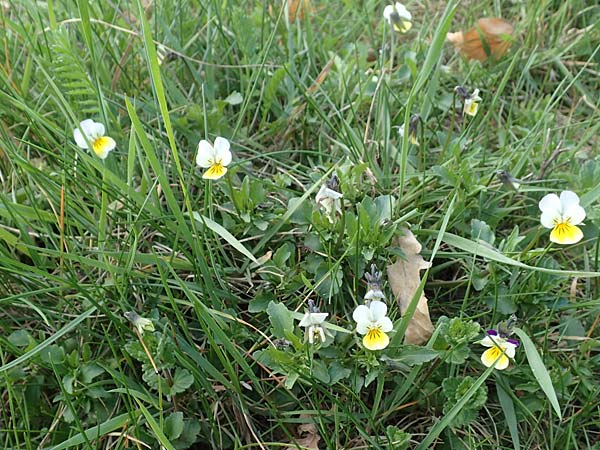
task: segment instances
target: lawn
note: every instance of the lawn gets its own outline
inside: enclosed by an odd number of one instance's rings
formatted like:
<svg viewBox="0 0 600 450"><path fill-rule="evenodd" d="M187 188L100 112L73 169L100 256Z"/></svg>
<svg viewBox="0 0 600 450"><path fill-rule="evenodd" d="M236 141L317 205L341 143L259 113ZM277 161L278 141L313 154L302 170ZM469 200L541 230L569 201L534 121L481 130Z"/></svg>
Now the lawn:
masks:
<svg viewBox="0 0 600 450"><path fill-rule="evenodd" d="M0 283L0 447L8 449L521 449L600 449L600 215L597 208L600 197L600 6L589 1L409 1L403 5L370 0L123 0L0 0Z"/></svg>

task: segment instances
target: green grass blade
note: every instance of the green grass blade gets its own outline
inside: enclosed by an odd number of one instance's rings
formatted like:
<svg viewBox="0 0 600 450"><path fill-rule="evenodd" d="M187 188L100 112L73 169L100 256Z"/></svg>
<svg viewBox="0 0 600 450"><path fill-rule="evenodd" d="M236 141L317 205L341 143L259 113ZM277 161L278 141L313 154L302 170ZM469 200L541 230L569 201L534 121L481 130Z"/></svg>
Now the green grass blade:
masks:
<svg viewBox="0 0 600 450"><path fill-rule="evenodd" d="M509 430L513 444L514 450L520 450L520 441L516 415L514 405L512 399L500 384L501 383L496 383L496 388L499 401L503 411L507 426Z"/></svg>
<svg viewBox="0 0 600 450"><path fill-rule="evenodd" d="M549 374L535 345L528 335L524 331L515 326L514 331L520 339L524 347L528 362L534 375L540 386L548 398L559 419L562 419L562 415L559 403Z"/></svg>

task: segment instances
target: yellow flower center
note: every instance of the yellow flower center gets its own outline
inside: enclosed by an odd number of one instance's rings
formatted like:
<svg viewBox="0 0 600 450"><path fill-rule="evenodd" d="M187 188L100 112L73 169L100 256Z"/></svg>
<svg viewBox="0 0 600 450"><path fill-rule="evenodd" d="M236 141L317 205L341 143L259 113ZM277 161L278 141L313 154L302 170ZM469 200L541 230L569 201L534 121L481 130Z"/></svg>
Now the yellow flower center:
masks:
<svg viewBox="0 0 600 450"><path fill-rule="evenodd" d="M550 235L551 241L561 244L572 244L578 242L583 236L583 232L576 226L571 223L572 217L562 217L559 219L554 219L554 227Z"/></svg>
<svg viewBox="0 0 600 450"><path fill-rule="evenodd" d="M369 327L366 334L363 339L363 344L367 349L372 350L380 350L385 348L389 343L389 338L385 332L384 333L378 325L374 327Z"/></svg>
<svg viewBox="0 0 600 450"><path fill-rule="evenodd" d="M103 157L102 156L105 152L106 147L110 145L110 140L107 136L103 136L97 138L93 140L92 145L93 150L97 156Z"/></svg>
<svg viewBox="0 0 600 450"><path fill-rule="evenodd" d="M222 158L217 160L210 160L209 163L211 164L210 166L203 176L203 178L210 179L218 179L222 177L227 171L227 170L222 163Z"/></svg>

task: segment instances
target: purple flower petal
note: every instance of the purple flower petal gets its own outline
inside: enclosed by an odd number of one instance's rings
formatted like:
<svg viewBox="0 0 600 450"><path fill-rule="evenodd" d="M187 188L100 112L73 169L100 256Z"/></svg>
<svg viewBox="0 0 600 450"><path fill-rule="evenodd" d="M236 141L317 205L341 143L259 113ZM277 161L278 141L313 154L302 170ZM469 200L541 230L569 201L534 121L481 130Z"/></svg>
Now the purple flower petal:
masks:
<svg viewBox="0 0 600 450"><path fill-rule="evenodd" d="M507 339L507 343L508 342L514 345L515 346L519 346L519 344L520 344L518 340L512 339Z"/></svg>
<svg viewBox="0 0 600 450"><path fill-rule="evenodd" d="M488 330L487 329L487 334L491 336L497 336L498 334L498 332L496 330L492 329Z"/></svg>

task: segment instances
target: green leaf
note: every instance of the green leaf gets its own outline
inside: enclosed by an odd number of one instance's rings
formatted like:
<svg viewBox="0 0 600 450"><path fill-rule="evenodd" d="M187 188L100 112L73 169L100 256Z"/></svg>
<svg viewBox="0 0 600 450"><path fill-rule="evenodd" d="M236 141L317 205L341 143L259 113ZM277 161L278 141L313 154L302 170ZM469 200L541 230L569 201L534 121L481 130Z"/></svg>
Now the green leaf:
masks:
<svg viewBox="0 0 600 450"><path fill-rule="evenodd" d="M600 272L571 271L551 269L540 267L530 266L507 256L490 247L450 233L444 233L442 240L448 244L472 254L501 263L526 269L536 271L569 277L596 277L600 276ZM432 231L431 234L438 233Z"/></svg>
<svg viewBox="0 0 600 450"><path fill-rule="evenodd" d="M294 327L293 322L293 316L286 306L281 303L277 303L270 301L267 310L272 327L272 332L275 337L282 339L288 338L286 337L293 332Z"/></svg>
<svg viewBox="0 0 600 450"><path fill-rule="evenodd" d="M243 98L241 94L239 92L235 91L228 96L228 97L224 99L224 102L228 103L230 105L234 106L242 103L243 102Z"/></svg>
<svg viewBox="0 0 600 450"><path fill-rule="evenodd" d="M175 373L172 386L170 388L170 393L171 395L183 392L189 388L193 384L194 380L193 375L186 369L178 368Z"/></svg>
<svg viewBox="0 0 600 450"><path fill-rule="evenodd" d="M248 257L251 261L258 264L259 263L252 253L241 244L237 238L236 238L228 231L221 225L211 219L196 212L193 212L194 219L205 225L210 229L216 233L226 241L233 247L241 253Z"/></svg>
<svg viewBox="0 0 600 450"><path fill-rule="evenodd" d="M113 431L124 427L124 425L130 421L135 422L140 412L133 410L113 418L98 425L88 429L55 446L45 449L50 450L63 450L72 447L81 445L91 440L100 438L105 435Z"/></svg>
<svg viewBox="0 0 600 450"><path fill-rule="evenodd" d="M528 335L518 327L512 328L522 342L529 364L536 379L552 405L559 419L562 419L562 414L554 388L549 374L537 350L535 345Z"/></svg>
<svg viewBox="0 0 600 450"><path fill-rule="evenodd" d="M496 383L496 388L499 401L502 408L511 437L513 444L514 450L520 450L520 442L519 433L517 425L517 420L513 402L511 398L501 385L498 383Z"/></svg>
<svg viewBox="0 0 600 450"><path fill-rule="evenodd" d="M175 440L179 438L183 432L184 426L183 412L179 411L170 414L166 419L164 425L164 429L165 433L170 440Z"/></svg>

